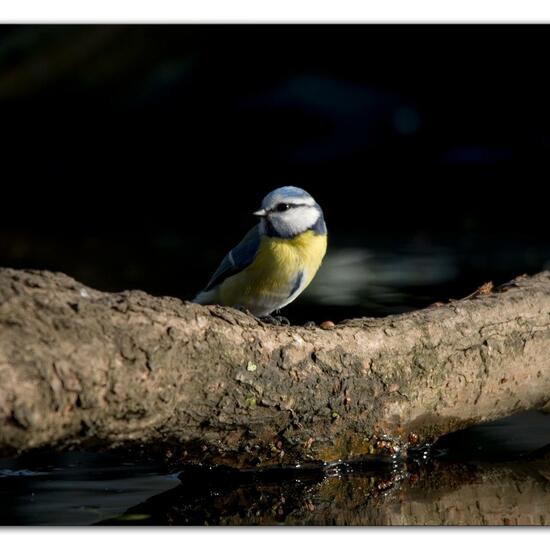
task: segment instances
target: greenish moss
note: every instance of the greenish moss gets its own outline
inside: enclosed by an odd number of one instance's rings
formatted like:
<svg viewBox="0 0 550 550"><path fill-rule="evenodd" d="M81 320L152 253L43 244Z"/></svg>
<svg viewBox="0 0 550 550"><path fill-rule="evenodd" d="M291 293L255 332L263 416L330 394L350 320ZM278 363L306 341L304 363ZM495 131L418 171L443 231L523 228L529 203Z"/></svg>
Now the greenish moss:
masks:
<svg viewBox="0 0 550 550"><path fill-rule="evenodd" d="M252 408L256 407L257 403L256 398L251 396L252 397L248 397L245 401L245 403L248 408Z"/></svg>

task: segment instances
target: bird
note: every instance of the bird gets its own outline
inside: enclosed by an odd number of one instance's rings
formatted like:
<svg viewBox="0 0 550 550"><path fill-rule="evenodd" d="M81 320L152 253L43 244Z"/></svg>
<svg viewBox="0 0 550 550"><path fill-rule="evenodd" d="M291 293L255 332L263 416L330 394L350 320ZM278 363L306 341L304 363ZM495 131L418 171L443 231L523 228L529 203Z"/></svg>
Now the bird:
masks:
<svg viewBox="0 0 550 550"><path fill-rule="evenodd" d="M279 324L283 321L288 325L288 320L283 317L276 317L272 315L295 300L311 282L320 267L327 250L327 229L322 209L308 192L298 187L285 186L273 190L264 197L260 209L252 213L260 219L236 246L226 255L206 286L192 301L199 304L216 304L233 307L249 313L258 318Z"/></svg>

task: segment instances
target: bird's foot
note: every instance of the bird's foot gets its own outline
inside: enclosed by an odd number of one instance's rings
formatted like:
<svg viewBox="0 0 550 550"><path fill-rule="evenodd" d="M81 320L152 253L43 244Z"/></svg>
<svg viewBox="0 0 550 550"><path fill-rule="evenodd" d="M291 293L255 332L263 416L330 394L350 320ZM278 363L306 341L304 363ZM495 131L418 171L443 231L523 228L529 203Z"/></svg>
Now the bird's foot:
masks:
<svg viewBox="0 0 550 550"><path fill-rule="evenodd" d="M313 321L307 321L303 326L304 328L311 329L316 327L316 323Z"/></svg>
<svg viewBox="0 0 550 550"><path fill-rule="evenodd" d="M251 316L255 316L245 307L240 305L237 305L233 307L239 311Z"/></svg>
<svg viewBox="0 0 550 550"><path fill-rule="evenodd" d="M278 315L271 315L263 316L259 317L253 314L250 310L245 307L237 304L234 308L244 313L253 317L261 322L278 326L290 325L290 321L286 317Z"/></svg>
<svg viewBox="0 0 550 550"><path fill-rule="evenodd" d="M263 322L268 324L272 324L276 326L286 326L290 325L290 322L286 317L277 315L273 316L274 315L269 315L258 318Z"/></svg>

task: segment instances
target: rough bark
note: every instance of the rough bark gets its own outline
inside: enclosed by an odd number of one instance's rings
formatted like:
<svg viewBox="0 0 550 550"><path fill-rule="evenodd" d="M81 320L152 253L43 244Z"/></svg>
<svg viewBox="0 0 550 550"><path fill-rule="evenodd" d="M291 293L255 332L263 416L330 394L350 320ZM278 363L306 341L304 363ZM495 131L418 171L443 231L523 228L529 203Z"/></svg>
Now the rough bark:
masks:
<svg viewBox="0 0 550 550"><path fill-rule="evenodd" d="M497 291L484 290L465 300L410 313L378 319L354 319L329 329L268 326L236 310L214 306L201 306L133 291L111 294L90 289L62 274L4 269L0 270L0 449L5 454L43 447L92 446L105 448L126 445L158 446L177 459L198 460L240 467L302 462L348 460L379 452L394 452L397 446L430 441L449 431L530 408L550 409L550 272L517 279Z"/></svg>

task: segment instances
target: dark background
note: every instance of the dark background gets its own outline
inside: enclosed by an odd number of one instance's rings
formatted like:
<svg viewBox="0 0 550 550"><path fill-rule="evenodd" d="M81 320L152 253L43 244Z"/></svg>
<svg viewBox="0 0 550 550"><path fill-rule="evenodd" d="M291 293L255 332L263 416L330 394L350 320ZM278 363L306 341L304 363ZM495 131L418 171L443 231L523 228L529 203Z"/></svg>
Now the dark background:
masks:
<svg viewBox="0 0 550 550"><path fill-rule="evenodd" d="M189 299L205 284L223 256L254 222L251 213L269 190L282 185L297 185L311 192L324 209L331 238L326 263L307 293L284 312L295 322L393 313L467 295L489 279L499 284L517 275L550 267L547 197L550 137L549 32L548 26L411 26L407 25L289 26L22 26L0 26L0 266L60 270L91 286L114 291L131 288Z"/></svg>

